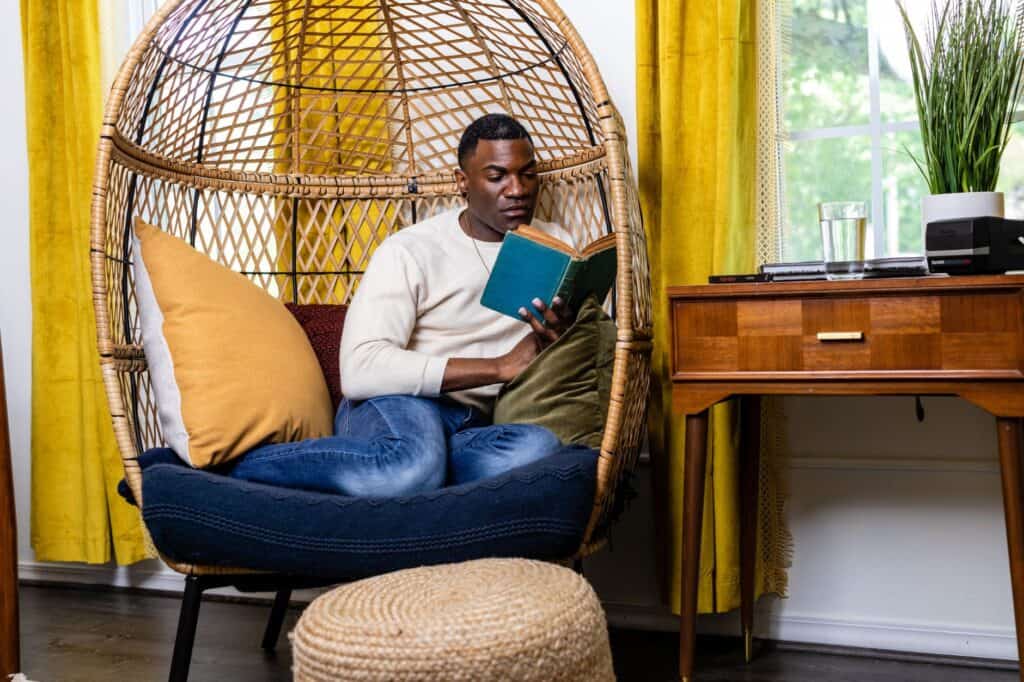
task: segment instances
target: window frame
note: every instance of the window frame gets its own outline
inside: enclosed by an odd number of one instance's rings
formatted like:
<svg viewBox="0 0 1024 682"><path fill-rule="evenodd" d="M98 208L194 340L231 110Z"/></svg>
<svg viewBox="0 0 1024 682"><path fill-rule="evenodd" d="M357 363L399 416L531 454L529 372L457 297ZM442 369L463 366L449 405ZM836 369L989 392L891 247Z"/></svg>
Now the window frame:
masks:
<svg viewBox="0 0 1024 682"><path fill-rule="evenodd" d="M895 214L896 225L886 225L884 208L885 194L884 159L882 141L884 135L891 133L920 130L918 120L883 121L881 111L880 42L877 25L878 3L885 0L867 0L868 80L869 109L867 123L854 125L817 127L787 130L780 136L778 154L785 159L788 143L815 140L858 137L868 137L871 154L871 174L870 221L876 256L883 254L894 255L899 252L899 215ZM780 218L788 223L789 219L787 198L784 194L781 203ZM782 231L781 253L786 254L788 250L785 238L787 231ZM780 82L786 75L780 69Z"/></svg>
<svg viewBox="0 0 1024 682"><path fill-rule="evenodd" d="M908 132L919 133L919 122L916 116L911 120L883 121L881 113L880 40L876 21L879 14L879 3L892 0L866 0L868 40L868 90L869 100L868 123L855 125L813 127L791 130L785 127L778 137L777 152L784 165L786 156L792 142L858 137L867 137L870 143L871 157L871 175L870 220L876 258L882 255L891 256L906 253L899 249L899 217L898 210L891 213L890 221L895 221L892 225L886 224L884 158L883 137L889 133ZM779 227L781 259L785 261L790 246L786 243L786 235L790 230L785 175L784 170L780 173L779 210ZM781 94L784 90L785 75L784 64L778 54L779 64L777 87ZM1024 122L1024 96L1012 118L1011 125ZM784 98L780 96L779 101L784 113L785 107ZM923 242L916 253L923 256L924 248ZM1011 133L1011 138L1024 130ZM133 0L138 2L151 0Z"/></svg>

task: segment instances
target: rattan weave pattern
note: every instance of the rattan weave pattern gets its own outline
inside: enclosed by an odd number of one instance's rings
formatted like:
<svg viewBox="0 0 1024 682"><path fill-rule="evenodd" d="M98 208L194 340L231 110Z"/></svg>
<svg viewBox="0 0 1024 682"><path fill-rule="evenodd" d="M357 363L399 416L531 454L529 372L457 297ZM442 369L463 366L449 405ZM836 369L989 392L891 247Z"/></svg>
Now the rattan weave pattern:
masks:
<svg viewBox="0 0 1024 682"><path fill-rule="evenodd" d="M99 145L92 215L91 256L99 351L118 444L136 500L142 501L141 479L134 461L141 450L163 444L141 344L131 268L130 220L136 215L192 243L199 250L250 279L287 303L347 303L377 245L387 236L422 219L462 203L452 173L459 134L477 116L498 110L516 115L532 133L542 176L536 217L565 225L582 245L611 230L617 234L619 269L614 296L618 338L612 396L602 447L595 512L580 551L586 553L600 544L620 479L634 465L645 426L651 329L651 306L645 238L621 120L588 51L554 0L168 0L151 20L125 60L109 96ZM220 574L224 569L174 565L179 571Z"/></svg>
<svg viewBox="0 0 1024 682"><path fill-rule="evenodd" d="M532 3L501 0L390 0L311 0L304 2L274 0L194 0L182 2L162 21L133 77L127 105L121 109L116 128L145 149L160 150L164 157L238 171L275 172L288 157L298 171L317 175L397 173L446 170L464 121L499 108L519 117L534 135L540 159L556 158L601 142L598 114L581 62L548 14ZM372 133L378 123L389 129L386 141ZM367 144L358 149L346 145L355 134ZM587 116L582 117L573 90L578 91Z"/></svg>
<svg viewBox="0 0 1024 682"><path fill-rule="evenodd" d="M325 682L339 680L366 682L490 681L541 682L603 682L615 680L604 614L591 585L573 571L557 565L519 559L486 559L463 563L403 570L341 586L317 598L307 607L291 635L295 682Z"/></svg>

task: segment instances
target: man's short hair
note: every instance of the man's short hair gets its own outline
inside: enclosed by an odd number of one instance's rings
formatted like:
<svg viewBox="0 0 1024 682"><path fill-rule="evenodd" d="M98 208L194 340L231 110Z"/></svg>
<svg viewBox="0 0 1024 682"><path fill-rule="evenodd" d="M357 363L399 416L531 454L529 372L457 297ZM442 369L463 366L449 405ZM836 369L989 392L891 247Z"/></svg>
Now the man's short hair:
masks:
<svg viewBox="0 0 1024 682"><path fill-rule="evenodd" d="M475 151L479 140L509 140L526 139L532 145L532 140L525 127L512 117L501 113L493 113L482 116L469 125L462 134L458 148L458 160L460 168L465 168L465 160Z"/></svg>

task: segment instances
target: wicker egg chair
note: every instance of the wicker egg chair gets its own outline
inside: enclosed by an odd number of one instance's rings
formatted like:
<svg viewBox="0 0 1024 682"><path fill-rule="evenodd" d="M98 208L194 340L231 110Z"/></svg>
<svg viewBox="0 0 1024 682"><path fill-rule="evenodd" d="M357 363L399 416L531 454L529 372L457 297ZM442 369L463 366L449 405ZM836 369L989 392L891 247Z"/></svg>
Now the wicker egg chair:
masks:
<svg viewBox="0 0 1024 682"><path fill-rule="evenodd" d="M284 302L347 304L376 245L393 232L462 202L453 176L459 135L471 121L488 112L504 111L522 121L533 137L542 178L536 217L562 224L584 244L609 231L617 234L618 270L613 302L618 331L611 400L599 458L594 508L577 557L600 547L615 507L616 489L634 465L641 443L648 395L651 309L646 248L622 123L588 50L554 0L168 0L150 21L123 63L107 102L98 155L92 216L91 256L100 361L127 483L141 508L144 504L138 454L163 443L139 334L131 262L130 224L136 215L184 239L215 260L243 274ZM244 583L251 570L166 562L198 583L187 583L186 604L208 586Z"/></svg>

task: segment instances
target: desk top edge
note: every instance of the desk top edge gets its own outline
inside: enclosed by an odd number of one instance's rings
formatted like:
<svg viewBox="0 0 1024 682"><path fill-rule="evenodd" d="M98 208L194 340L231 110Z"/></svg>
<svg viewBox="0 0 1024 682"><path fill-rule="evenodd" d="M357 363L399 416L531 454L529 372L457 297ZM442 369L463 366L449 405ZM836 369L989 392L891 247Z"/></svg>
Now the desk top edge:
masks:
<svg viewBox="0 0 1024 682"><path fill-rule="evenodd" d="M974 275L952 276L933 275L929 276L829 281L820 280L726 284L709 284L667 287L667 294L670 299L748 297L770 297L792 295L820 295L928 292L982 289L1024 289L1024 274L1009 275Z"/></svg>

